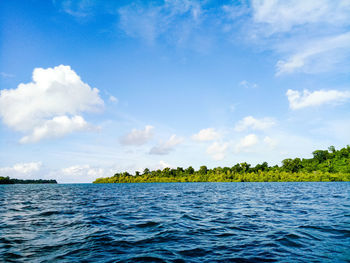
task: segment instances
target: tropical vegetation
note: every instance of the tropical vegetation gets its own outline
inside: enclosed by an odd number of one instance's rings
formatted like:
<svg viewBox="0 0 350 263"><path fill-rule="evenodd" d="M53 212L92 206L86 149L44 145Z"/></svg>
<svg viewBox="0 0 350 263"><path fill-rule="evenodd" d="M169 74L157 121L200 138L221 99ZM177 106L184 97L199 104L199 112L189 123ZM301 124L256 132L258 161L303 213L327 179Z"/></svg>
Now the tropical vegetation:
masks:
<svg viewBox="0 0 350 263"><path fill-rule="evenodd" d="M26 180L19 179L15 179L7 177L1 177L0 175L0 184L57 184L57 181L55 180L48 180L40 179L36 180L32 179Z"/></svg>
<svg viewBox="0 0 350 263"><path fill-rule="evenodd" d="M174 168L167 168L151 171L147 168L141 173L137 171L133 175L127 172L117 173L111 177L95 179L94 183L135 183L158 182L289 182L312 181L350 181L350 146L348 146L337 151L334 146L330 146L327 150L317 150L312 153L313 157L309 159L303 158L286 159L282 161L282 165L269 166L267 162L255 165L254 167L245 162L237 164L231 167L217 167L209 170L206 166L201 166L197 171L191 166L185 169L181 167Z"/></svg>

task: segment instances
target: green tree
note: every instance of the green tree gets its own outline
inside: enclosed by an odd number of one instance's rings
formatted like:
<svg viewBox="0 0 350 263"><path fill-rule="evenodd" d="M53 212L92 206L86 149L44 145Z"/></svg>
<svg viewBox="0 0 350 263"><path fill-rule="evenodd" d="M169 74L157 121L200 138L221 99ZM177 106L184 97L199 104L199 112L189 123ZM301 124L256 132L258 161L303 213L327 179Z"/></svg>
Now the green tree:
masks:
<svg viewBox="0 0 350 263"><path fill-rule="evenodd" d="M336 152L336 150L334 146L329 146L331 147L328 147L329 152L334 153Z"/></svg>
<svg viewBox="0 0 350 263"><path fill-rule="evenodd" d="M206 166L201 166L198 172L200 173L198 174L203 174L201 175L207 174L208 169L207 168Z"/></svg>
<svg viewBox="0 0 350 263"><path fill-rule="evenodd" d="M290 159L290 158L282 161L283 167L282 165L283 170L287 171L288 172L296 173L297 172L302 168L302 164L300 158Z"/></svg>
<svg viewBox="0 0 350 263"><path fill-rule="evenodd" d="M193 167L191 166L189 166L186 170L185 168L185 173L188 174L194 174L194 170L195 171Z"/></svg>
<svg viewBox="0 0 350 263"><path fill-rule="evenodd" d="M244 173L248 172L249 169L251 165L245 162L241 163L240 164L240 165L242 169L242 170Z"/></svg>
<svg viewBox="0 0 350 263"><path fill-rule="evenodd" d="M330 151L324 150L317 150L313 152L313 158L300 160L300 158L282 160L282 167L277 166L269 167L266 161L253 167L253 168L246 162L229 167L217 167L209 170L206 166L201 166L197 172L190 166L185 170L179 166L175 171L175 169L166 168L162 170L150 171L147 167L142 174L136 171L134 177L127 172L117 173L112 177L96 179L95 183L124 183L157 182L234 182L243 181L248 182L271 181L350 181L350 145L337 151L332 145L327 149ZM0 183L46 183L47 180L25 180L11 179L4 177L0 178Z"/></svg>
<svg viewBox="0 0 350 263"><path fill-rule="evenodd" d="M317 150L313 152L313 154L314 158L318 160L319 162L320 163L328 159L329 155L329 152L326 150Z"/></svg>

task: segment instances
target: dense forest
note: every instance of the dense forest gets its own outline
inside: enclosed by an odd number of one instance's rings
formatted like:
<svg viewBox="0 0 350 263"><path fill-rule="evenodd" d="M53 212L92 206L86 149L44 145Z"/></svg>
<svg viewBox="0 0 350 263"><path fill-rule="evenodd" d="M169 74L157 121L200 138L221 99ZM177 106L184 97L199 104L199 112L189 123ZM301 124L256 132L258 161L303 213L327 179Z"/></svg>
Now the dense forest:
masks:
<svg viewBox="0 0 350 263"><path fill-rule="evenodd" d="M14 179L7 177L1 177L0 175L0 184L57 184L57 181L55 180L46 180L40 179L36 180L32 179L26 180L18 179Z"/></svg>
<svg viewBox="0 0 350 263"><path fill-rule="evenodd" d="M217 167L209 170L206 166L201 166L197 171L191 166L185 169L181 167L175 169L167 168L160 170L151 171L147 168L141 173L137 171L134 175L127 173L129 172L117 173L111 177L95 179L94 183L133 183L156 182L278 182L301 181L350 181L350 145L337 151L334 146L329 147L328 150L317 150L313 152L313 158L308 159L302 158L286 159L282 161L282 165L269 166L266 161L253 167L249 164L245 162L237 164L231 167Z"/></svg>

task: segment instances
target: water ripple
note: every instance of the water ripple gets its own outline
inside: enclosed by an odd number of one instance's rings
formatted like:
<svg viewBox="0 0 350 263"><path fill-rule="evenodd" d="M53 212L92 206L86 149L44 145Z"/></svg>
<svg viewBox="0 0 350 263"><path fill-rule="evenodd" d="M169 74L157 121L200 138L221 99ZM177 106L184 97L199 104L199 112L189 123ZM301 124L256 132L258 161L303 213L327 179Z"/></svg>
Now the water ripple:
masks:
<svg viewBox="0 0 350 263"><path fill-rule="evenodd" d="M187 183L154 184L68 185L12 185L0 186L0 261L9 262L194 262L350 262L350 182L338 183Z"/></svg>

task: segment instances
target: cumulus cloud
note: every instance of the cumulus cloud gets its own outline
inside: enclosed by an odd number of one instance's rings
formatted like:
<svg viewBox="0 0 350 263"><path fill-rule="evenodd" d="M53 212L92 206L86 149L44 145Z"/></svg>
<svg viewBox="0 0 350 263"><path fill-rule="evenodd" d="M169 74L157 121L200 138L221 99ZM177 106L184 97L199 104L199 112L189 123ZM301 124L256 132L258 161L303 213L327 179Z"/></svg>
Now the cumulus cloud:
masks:
<svg viewBox="0 0 350 263"><path fill-rule="evenodd" d="M290 108L295 110L308 107L319 106L324 104L335 103L342 103L350 99L350 91L327 90L320 90L312 92L305 90L302 93L298 91L289 89L286 94L288 99Z"/></svg>
<svg viewBox="0 0 350 263"><path fill-rule="evenodd" d="M41 169L42 163L40 162L31 162L27 163L18 163L10 167L0 167L0 176L4 177L8 176L12 178L23 179L27 179L37 172Z"/></svg>
<svg viewBox="0 0 350 263"><path fill-rule="evenodd" d="M123 145L137 145L137 146L145 144L150 140L153 138L154 132L153 134L154 127L150 125L148 125L142 130L133 129L130 133L129 133L120 138L120 143Z"/></svg>
<svg viewBox="0 0 350 263"><path fill-rule="evenodd" d="M76 165L64 168L59 171L58 179L60 182L71 183L69 182L80 183L90 183L94 181L96 179L102 177L108 177L113 175L113 171L111 169L107 169L98 167L92 167L89 165Z"/></svg>
<svg viewBox="0 0 350 263"><path fill-rule="evenodd" d="M235 127L235 130L240 132L243 131L250 129L255 130L265 130L270 128L276 124L274 119L266 117L267 118L257 119L251 116L247 116L238 122Z"/></svg>
<svg viewBox="0 0 350 263"><path fill-rule="evenodd" d="M241 139L237 145L237 151L245 150L255 145L259 142L258 137L254 134L250 134Z"/></svg>
<svg viewBox="0 0 350 263"><path fill-rule="evenodd" d="M218 139L220 136L220 134L213 128L206 128L208 129L203 129L199 131L199 133L193 135L192 138L193 140L198 141L210 141Z"/></svg>
<svg viewBox="0 0 350 263"><path fill-rule="evenodd" d="M4 124L17 131L29 134L21 139L21 142L35 142L45 138L60 137L72 132L87 127L85 120L79 114L86 112L96 111L104 105L103 101L99 96L99 92L97 88L92 88L81 80L79 76L68 66L61 65L53 68L35 68L33 72L33 81L25 84L21 82L16 89L5 89L0 92L0 116Z"/></svg>
<svg viewBox="0 0 350 263"><path fill-rule="evenodd" d="M93 167L89 165L75 165L60 169L51 169L43 168L42 162L30 162L26 163L18 163L12 166L6 167L0 167L0 176L21 179L56 179L60 183L89 183L93 182L96 178L103 177L108 177L114 174L116 169L112 167Z"/></svg>
<svg viewBox="0 0 350 263"><path fill-rule="evenodd" d="M85 130L88 126L87 122L80 116L75 116L71 118L64 116L55 117L51 120L46 121L42 126L35 127L31 134L27 136L22 137L20 141L22 143L30 143L37 142L43 139L50 138L57 138L62 137L65 135L76 131Z"/></svg>
<svg viewBox="0 0 350 263"><path fill-rule="evenodd" d="M207 148L206 153L208 154L215 160L220 160L224 159L226 155L226 151L228 147L228 143L224 143L214 142Z"/></svg>
<svg viewBox="0 0 350 263"><path fill-rule="evenodd" d="M164 155L168 154L172 151L174 150L175 146L176 146L183 142L183 138L179 137L175 135L173 135L166 141L160 142L160 143L152 148L151 149L149 153L151 154L158 155Z"/></svg>

